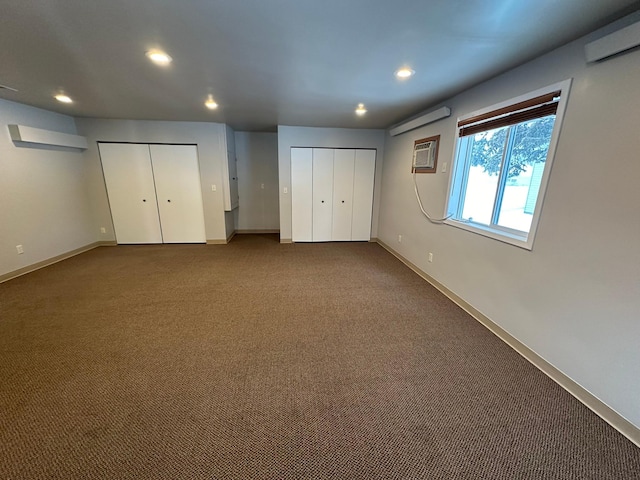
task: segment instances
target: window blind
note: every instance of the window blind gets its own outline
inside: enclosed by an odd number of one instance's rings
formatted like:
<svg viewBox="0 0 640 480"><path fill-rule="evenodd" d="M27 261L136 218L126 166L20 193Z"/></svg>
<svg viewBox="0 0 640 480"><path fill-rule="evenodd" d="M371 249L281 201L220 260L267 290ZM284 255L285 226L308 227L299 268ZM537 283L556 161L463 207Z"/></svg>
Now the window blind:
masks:
<svg viewBox="0 0 640 480"><path fill-rule="evenodd" d="M526 121L556 114L561 91L556 91L521 102L462 120L458 122L459 132L459 136L462 137L506 126L514 125Z"/></svg>

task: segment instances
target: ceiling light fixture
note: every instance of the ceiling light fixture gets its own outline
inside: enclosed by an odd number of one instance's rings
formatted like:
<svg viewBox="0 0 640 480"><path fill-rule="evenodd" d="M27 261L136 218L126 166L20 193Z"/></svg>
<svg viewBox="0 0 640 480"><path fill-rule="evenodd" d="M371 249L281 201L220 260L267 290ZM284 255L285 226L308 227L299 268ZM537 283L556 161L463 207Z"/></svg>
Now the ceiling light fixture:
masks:
<svg viewBox="0 0 640 480"><path fill-rule="evenodd" d="M65 103L72 103L73 101L70 97L64 94L58 94L53 97L60 102Z"/></svg>
<svg viewBox="0 0 640 480"><path fill-rule="evenodd" d="M211 94L209 94L207 100L205 101L205 105L208 109L213 110L218 108L218 105L213 98Z"/></svg>
<svg viewBox="0 0 640 480"><path fill-rule="evenodd" d="M408 67L402 67L395 72L396 77L400 79L406 79L414 75L415 73L416 72Z"/></svg>
<svg viewBox="0 0 640 480"><path fill-rule="evenodd" d="M365 107L363 103L359 103L355 111L356 114L360 116L363 116L366 112L367 114L367 110Z"/></svg>
<svg viewBox="0 0 640 480"><path fill-rule="evenodd" d="M161 66L165 66L169 65L172 61L172 57L166 53L160 50L154 49L148 50L145 54L150 60L156 64Z"/></svg>

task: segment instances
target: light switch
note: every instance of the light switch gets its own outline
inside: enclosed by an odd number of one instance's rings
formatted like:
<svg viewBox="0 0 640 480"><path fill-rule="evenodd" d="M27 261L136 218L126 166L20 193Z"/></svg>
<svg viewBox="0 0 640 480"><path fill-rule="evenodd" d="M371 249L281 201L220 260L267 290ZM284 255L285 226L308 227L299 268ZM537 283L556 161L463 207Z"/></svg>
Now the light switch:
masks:
<svg viewBox="0 0 640 480"><path fill-rule="evenodd" d="M283 192L285 194L289 193L288 192L288 188L286 187L284 187Z"/></svg>
<svg viewBox="0 0 640 480"><path fill-rule="evenodd" d="M211 185L211 189L213 192L217 191L217 188L215 184L213 184Z"/></svg>
<svg viewBox="0 0 640 480"><path fill-rule="evenodd" d="M442 166L442 173L446 173L447 171L447 162L444 162Z"/></svg>

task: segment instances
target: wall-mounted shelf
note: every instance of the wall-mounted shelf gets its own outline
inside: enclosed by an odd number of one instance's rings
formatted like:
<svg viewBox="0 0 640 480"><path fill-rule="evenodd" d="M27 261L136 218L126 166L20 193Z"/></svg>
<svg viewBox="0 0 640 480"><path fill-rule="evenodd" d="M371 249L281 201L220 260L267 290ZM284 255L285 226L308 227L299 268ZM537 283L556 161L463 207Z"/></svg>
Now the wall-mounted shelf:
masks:
<svg viewBox="0 0 640 480"><path fill-rule="evenodd" d="M86 149L88 146L86 138L82 136L75 135L57 132L20 125L8 125L10 135L13 141L18 142L33 144L82 149Z"/></svg>

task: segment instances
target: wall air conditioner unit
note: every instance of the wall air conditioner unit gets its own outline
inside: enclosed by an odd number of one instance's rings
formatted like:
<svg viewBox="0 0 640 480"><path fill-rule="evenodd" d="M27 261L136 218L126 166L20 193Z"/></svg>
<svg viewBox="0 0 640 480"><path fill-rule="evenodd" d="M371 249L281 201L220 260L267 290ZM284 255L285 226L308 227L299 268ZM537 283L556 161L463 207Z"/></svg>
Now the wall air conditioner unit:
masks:
<svg viewBox="0 0 640 480"><path fill-rule="evenodd" d="M412 173L435 173L437 165L438 148L440 135L417 140L414 144L412 167Z"/></svg>

